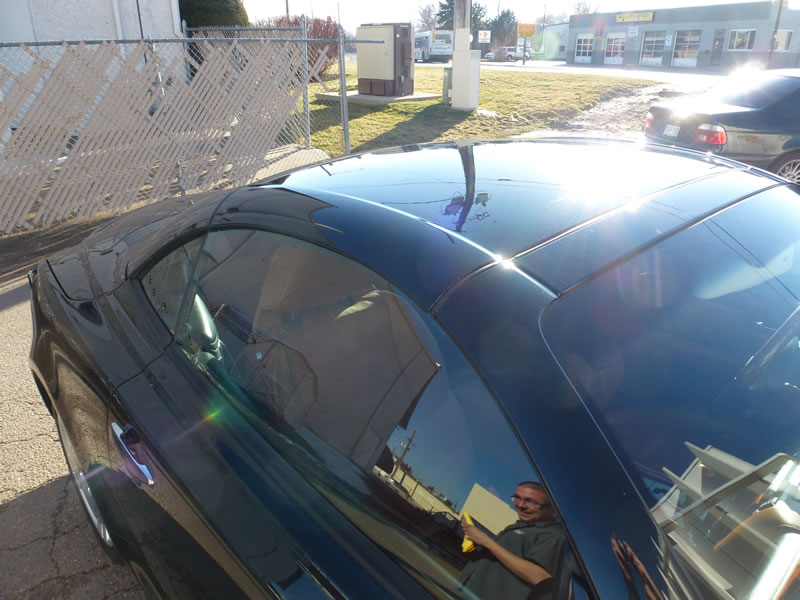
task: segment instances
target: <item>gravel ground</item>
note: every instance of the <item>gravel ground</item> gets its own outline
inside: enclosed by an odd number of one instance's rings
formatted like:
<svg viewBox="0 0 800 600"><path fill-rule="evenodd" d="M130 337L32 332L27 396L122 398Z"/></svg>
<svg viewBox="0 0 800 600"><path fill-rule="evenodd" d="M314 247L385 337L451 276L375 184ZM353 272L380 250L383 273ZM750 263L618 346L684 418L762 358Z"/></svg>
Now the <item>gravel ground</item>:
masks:
<svg viewBox="0 0 800 600"><path fill-rule="evenodd" d="M690 95L680 91L677 86L667 83L658 83L644 88L633 94L620 97L601 103L573 119L558 123L553 128L539 130L520 135L519 138L532 138L552 136L572 136L626 139L640 139L647 112L652 104L681 96L696 95L706 90L693 91Z"/></svg>

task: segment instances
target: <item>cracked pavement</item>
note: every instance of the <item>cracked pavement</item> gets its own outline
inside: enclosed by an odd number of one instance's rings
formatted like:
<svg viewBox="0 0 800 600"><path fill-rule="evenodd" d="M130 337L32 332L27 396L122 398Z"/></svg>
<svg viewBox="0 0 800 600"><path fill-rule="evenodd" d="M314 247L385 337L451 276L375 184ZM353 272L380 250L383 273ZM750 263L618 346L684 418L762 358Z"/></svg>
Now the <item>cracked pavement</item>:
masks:
<svg viewBox="0 0 800 600"><path fill-rule="evenodd" d="M31 325L28 286L19 260L16 265L0 264L0 329L4 334L0 340L0 353L4 363L0 375L0 471L4 475L0 481L0 599L110 599L139 600L145 596L129 568L112 563L99 545L67 468L54 423L40 398L29 371L27 362L31 336ZM0 244L0 259L5 264L10 256ZM23 262L32 263L35 259L29 252Z"/></svg>

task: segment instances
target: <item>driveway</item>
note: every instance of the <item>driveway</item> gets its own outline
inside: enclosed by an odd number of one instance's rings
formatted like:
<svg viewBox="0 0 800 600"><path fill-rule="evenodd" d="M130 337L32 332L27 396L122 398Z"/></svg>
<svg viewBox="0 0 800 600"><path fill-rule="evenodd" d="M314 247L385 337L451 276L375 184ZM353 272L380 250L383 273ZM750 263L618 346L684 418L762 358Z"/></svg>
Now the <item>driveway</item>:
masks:
<svg viewBox="0 0 800 600"><path fill-rule="evenodd" d="M0 472L4 473L0 487L0 599L80 599L93 600L112 597L127 600L139 600L145 598L129 568L112 564L98 545L68 473L54 424L41 399L31 377L27 362L31 336L30 293L23 271L40 256L79 239L98 223L57 228L36 236L14 236L0 239L0 347L3 365L0 371Z"/></svg>

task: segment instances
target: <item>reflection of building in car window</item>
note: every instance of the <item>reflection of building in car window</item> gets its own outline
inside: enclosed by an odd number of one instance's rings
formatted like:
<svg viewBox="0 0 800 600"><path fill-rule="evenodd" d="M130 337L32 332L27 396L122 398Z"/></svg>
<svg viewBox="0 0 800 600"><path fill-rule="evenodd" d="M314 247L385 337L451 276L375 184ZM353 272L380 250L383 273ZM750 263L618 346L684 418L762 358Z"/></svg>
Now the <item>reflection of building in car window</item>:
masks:
<svg viewBox="0 0 800 600"><path fill-rule="evenodd" d="M467 512L476 520L480 522L487 530L496 535L517 520L517 514L511 505L477 483L473 487L462 508L462 513Z"/></svg>

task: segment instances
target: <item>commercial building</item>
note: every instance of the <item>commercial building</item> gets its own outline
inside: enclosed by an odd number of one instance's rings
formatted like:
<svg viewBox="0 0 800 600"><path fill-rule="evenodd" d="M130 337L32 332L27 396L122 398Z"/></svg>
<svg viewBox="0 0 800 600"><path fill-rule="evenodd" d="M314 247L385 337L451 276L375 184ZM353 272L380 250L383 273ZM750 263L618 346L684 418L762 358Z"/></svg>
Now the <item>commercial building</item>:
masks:
<svg viewBox="0 0 800 600"><path fill-rule="evenodd" d="M4 2L0 22L0 42L41 42L45 41L114 39L167 38L181 37L181 23L178 0L140 0L136 2L125 2L118 0L29 0Z"/></svg>
<svg viewBox="0 0 800 600"><path fill-rule="evenodd" d="M775 2L770 1L613 13L601 13L571 16L566 60L570 64L627 65L729 70L747 64L770 68L800 67L800 10L791 8L786 0Z"/></svg>
<svg viewBox="0 0 800 600"><path fill-rule="evenodd" d="M566 52L567 42L569 35L570 22L551 24L543 27L542 39L537 47L535 39L533 48L541 48L541 57L545 60L566 60Z"/></svg>

